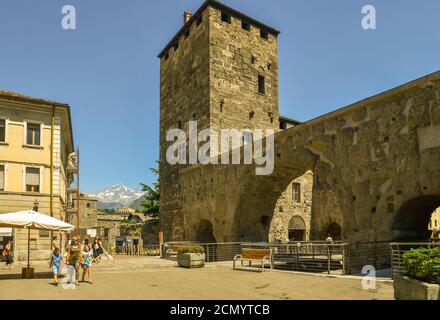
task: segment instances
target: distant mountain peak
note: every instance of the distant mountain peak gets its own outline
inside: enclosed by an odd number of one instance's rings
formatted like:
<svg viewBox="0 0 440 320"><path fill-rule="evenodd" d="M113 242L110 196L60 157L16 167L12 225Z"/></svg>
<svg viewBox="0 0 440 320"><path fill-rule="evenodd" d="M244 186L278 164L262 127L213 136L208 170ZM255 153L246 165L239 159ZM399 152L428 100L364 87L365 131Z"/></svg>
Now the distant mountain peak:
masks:
<svg viewBox="0 0 440 320"><path fill-rule="evenodd" d="M113 186L106 188L101 191L90 193L86 193L87 196L92 197L97 199L99 203L104 204L110 204L114 207L118 207L127 206L131 205L135 200L137 200L145 195L144 191L129 188L123 184L120 183Z"/></svg>

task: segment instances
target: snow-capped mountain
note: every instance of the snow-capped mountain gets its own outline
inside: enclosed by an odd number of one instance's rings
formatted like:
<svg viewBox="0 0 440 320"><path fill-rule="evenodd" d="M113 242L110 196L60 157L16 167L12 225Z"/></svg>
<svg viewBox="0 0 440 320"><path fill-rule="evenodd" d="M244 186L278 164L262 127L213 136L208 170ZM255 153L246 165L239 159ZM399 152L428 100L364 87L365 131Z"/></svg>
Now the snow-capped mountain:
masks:
<svg viewBox="0 0 440 320"><path fill-rule="evenodd" d="M117 185L107 188L100 192L90 193L86 193L87 196L95 198L105 207L106 204L110 205L114 207L119 205L119 207L124 206L129 206L136 200L142 197L146 193L139 190L129 188L122 184L117 184Z"/></svg>

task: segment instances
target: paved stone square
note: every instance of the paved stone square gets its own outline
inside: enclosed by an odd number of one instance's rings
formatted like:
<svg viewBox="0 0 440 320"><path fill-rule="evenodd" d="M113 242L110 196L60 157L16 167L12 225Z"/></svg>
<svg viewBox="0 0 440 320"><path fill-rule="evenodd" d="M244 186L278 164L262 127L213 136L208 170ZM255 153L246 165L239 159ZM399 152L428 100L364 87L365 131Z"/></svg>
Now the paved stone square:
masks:
<svg viewBox="0 0 440 320"><path fill-rule="evenodd" d="M375 290L366 291L361 288L361 277L328 277L320 275L312 275L278 271L261 273L249 271L233 271L231 262L208 264L205 268L189 270L177 267L177 262L145 257L116 257L115 260L102 262L94 265L94 284L81 283L75 290L65 290L61 286L57 287L53 286L47 263L34 263L37 274L37 279L31 280L22 280L20 276L21 266L16 265L12 272L0 271L0 300L12 299L87 300L93 299L106 300L112 299L123 300L221 300L225 299L234 300L244 299L253 300L334 300L386 300L393 299L393 289L391 281L379 281Z"/></svg>

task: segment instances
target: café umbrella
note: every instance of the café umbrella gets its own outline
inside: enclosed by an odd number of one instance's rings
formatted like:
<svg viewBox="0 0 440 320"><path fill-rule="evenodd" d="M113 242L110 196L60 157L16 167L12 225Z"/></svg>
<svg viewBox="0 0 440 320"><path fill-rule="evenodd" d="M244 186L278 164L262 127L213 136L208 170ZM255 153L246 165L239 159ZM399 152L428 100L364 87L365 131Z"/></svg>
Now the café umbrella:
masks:
<svg viewBox="0 0 440 320"><path fill-rule="evenodd" d="M39 213L35 211L30 210L28 211L23 211L19 212L11 213L0 214L0 228L11 228L28 229L28 269L30 266L30 230L32 229L36 230L57 231L71 232L76 228L74 226L62 221L44 214Z"/></svg>

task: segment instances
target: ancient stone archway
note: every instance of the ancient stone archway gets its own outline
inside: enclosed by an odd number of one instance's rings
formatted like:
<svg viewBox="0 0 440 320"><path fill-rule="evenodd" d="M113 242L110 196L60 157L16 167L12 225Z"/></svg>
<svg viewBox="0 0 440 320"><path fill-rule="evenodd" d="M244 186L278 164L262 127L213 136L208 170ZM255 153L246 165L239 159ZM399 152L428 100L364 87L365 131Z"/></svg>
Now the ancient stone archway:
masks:
<svg viewBox="0 0 440 320"><path fill-rule="evenodd" d="M394 238L393 241L428 241L432 232L428 230L428 225L432 214L440 205L440 195L425 195L423 196L419 196L407 201L402 205L397 213L392 226Z"/></svg>
<svg viewBox="0 0 440 320"><path fill-rule="evenodd" d="M198 224L196 228L196 241L203 243L215 243L217 242L213 232L213 226L211 222L207 220L201 220Z"/></svg>
<svg viewBox="0 0 440 320"><path fill-rule="evenodd" d="M334 222L330 224L327 230L327 234L331 236L334 241L338 241L341 240L342 236L342 229L340 225L338 223Z"/></svg>
<svg viewBox="0 0 440 320"><path fill-rule="evenodd" d="M301 216L295 216L290 220L288 228L289 236L289 241L305 241L306 239L306 224L304 220Z"/></svg>

